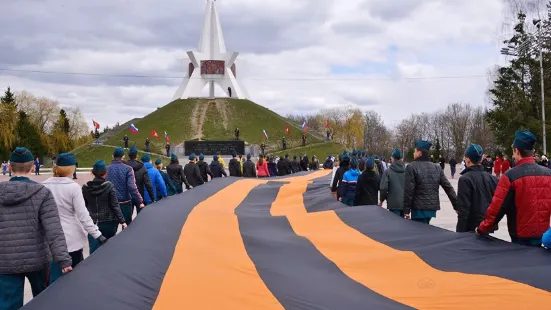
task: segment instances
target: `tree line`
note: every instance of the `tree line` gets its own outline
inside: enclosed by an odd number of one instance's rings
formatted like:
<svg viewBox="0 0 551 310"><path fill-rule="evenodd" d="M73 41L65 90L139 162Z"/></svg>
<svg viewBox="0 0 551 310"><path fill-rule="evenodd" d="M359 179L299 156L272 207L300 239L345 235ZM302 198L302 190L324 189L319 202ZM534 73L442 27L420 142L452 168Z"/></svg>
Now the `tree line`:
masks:
<svg viewBox="0 0 551 310"><path fill-rule="evenodd" d="M91 141L88 126L80 109L76 108L62 108L59 102L45 97L38 97L24 90L14 95L9 86L1 98L0 111L0 160L7 160L11 151L17 146L24 146L30 149L33 154L41 158L47 155L71 151L77 146Z"/></svg>

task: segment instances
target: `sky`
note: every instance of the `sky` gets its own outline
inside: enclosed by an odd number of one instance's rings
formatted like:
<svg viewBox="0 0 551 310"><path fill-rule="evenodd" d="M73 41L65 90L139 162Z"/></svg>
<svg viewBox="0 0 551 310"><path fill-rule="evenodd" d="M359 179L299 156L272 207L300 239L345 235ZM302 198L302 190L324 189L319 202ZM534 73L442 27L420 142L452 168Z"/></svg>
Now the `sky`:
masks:
<svg viewBox="0 0 551 310"><path fill-rule="evenodd" d="M387 125L392 126L413 113L437 111L454 102L468 103L474 106L487 105L488 72L505 59L499 54L504 33L504 4L497 0L217 0L217 7L228 51L238 51L237 76L241 79L253 101L281 114L310 114L325 108L350 105L379 112ZM186 51L196 49L200 36L206 1L196 0L105 0L83 1L53 0L3 0L0 25L0 68L13 70L87 73L92 75L46 74L0 70L0 88L10 85L13 91L24 91L58 100L62 106L80 107L91 126L93 119L106 126L145 115L169 103L187 69ZM137 75L149 77L101 76L103 75Z"/></svg>

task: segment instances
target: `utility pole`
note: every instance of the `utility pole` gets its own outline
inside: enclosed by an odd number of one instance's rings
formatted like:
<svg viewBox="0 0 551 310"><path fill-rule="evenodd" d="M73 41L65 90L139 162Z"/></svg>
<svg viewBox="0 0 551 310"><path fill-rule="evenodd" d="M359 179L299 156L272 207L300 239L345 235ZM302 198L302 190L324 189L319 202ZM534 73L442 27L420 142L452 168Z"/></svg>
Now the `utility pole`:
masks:
<svg viewBox="0 0 551 310"><path fill-rule="evenodd" d="M542 120L543 142L543 154L547 156L546 139L547 141L546 134L546 127L545 104L544 81L543 55L543 46L542 48L543 42L541 36L542 33L541 28L541 20L535 20L534 23L538 29L539 53L540 68L541 90L541 106Z"/></svg>

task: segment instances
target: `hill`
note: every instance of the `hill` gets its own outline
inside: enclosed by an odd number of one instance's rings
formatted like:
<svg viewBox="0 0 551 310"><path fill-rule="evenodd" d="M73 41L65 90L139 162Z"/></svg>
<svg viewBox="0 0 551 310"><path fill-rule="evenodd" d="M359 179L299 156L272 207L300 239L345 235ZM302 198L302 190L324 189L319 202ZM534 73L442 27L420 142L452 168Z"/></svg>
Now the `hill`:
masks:
<svg viewBox="0 0 551 310"><path fill-rule="evenodd" d="M331 142L327 143L320 143L309 145L305 147L298 147L284 151L282 150L274 152L274 156L278 156L282 157L288 154L292 158L293 155L299 156L302 154L307 154L310 159L312 155L316 155L321 163L328 155L332 155L336 157L344 151L345 147L343 145L336 143Z"/></svg>
<svg viewBox="0 0 551 310"><path fill-rule="evenodd" d="M277 151L281 148L281 137L286 136L288 149L301 146L302 131L299 125L286 119L274 112L249 100L219 98L214 100L208 99L192 99L176 100L139 119L131 120L139 130L139 134L134 134L127 130L130 121L103 136L99 140L107 145L122 146L124 134L129 134L129 145L135 145L140 149L144 148L145 139L149 138L151 142L151 151L155 153L164 154L164 132L166 131L169 135L172 145L180 145L185 140L229 140L233 139L235 127L240 129L240 139L251 145L258 145L265 141L267 153ZM108 159L110 156L104 147L90 146L79 148L78 152L82 165L90 159L96 158ZM323 142L319 135L306 132L309 144L315 144ZM152 129L158 133L159 139L150 137ZM265 129L270 139L266 141L263 134ZM290 135L285 135L285 129L289 125ZM101 156L108 154L107 158Z"/></svg>

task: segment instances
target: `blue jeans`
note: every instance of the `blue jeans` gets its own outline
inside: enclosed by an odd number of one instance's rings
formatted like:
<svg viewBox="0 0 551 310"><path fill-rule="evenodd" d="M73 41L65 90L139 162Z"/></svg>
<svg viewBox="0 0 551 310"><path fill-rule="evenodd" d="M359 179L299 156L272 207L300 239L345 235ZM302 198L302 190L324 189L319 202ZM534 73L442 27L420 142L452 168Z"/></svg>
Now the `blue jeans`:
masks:
<svg viewBox="0 0 551 310"><path fill-rule="evenodd" d="M45 266L44 268L38 271L18 274L0 274L0 310L16 310L23 307L25 278L29 280L34 298L39 295L48 285L49 279L49 266Z"/></svg>

